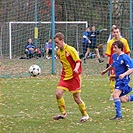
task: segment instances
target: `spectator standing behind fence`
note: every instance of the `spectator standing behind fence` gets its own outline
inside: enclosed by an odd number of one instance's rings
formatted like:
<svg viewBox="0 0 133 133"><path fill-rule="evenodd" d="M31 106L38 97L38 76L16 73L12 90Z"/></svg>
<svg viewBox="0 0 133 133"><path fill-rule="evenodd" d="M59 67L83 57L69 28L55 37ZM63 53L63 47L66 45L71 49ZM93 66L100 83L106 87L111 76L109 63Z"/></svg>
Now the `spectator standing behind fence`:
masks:
<svg viewBox="0 0 133 133"><path fill-rule="evenodd" d="M113 35L114 37L108 42L105 54L107 57L107 63L106 67L108 67L111 63L112 65L113 59L112 61L112 56L114 52L113 49L113 43L118 40L122 41L124 45L123 52L127 54L130 54L130 51L128 43L126 39L120 36L120 31L117 27L113 29L112 28ZM112 94L114 90L115 82L115 73L114 68L111 68L109 72L109 77L110 91L111 93L110 100L114 100L112 98Z"/></svg>
<svg viewBox="0 0 133 133"><path fill-rule="evenodd" d="M87 50L89 45L89 43L91 43L89 39L90 28L88 27L87 26L86 31L83 32L82 44L83 52L83 56L85 56Z"/></svg>
<svg viewBox="0 0 133 133"><path fill-rule="evenodd" d="M50 38L46 44L45 46L46 54L46 59L50 59L49 55L52 53L52 39Z"/></svg>
<svg viewBox="0 0 133 133"><path fill-rule="evenodd" d="M34 57L34 56L36 53L36 47L33 43L32 39L30 38L29 37L28 42L25 46L25 58L29 59L33 57Z"/></svg>
<svg viewBox="0 0 133 133"><path fill-rule="evenodd" d="M90 49L95 49L96 53L99 63L102 63L103 61L100 57L99 51L98 48L96 41L97 41L97 35L98 35L104 31L107 31L107 29L96 30L95 26L92 26L92 29L89 33L89 38L91 43L89 44L89 48ZM88 50L86 54L85 53L84 62L85 63L86 58L90 51L90 50Z"/></svg>

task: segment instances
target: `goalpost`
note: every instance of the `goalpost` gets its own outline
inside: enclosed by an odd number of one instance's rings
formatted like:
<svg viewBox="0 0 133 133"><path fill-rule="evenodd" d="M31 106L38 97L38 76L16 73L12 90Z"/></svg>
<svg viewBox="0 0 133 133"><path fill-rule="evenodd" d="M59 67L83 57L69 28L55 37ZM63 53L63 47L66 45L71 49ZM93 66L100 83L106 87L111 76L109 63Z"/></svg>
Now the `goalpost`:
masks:
<svg viewBox="0 0 133 133"><path fill-rule="evenodd" d="M9 58L12 59L14 54L19 56L18 52L20 54L23 47L24 50L24 44L21 44L26 42L28 38L34 38L38 39L38 43L37 45L38 47L42 47L42 44L51 37L51 23L50 21L44 22L28 22L22 21L24 22L9 22ZM63 32L66 38L65 37L65 41L71 45L72 45L81 53L82 35L88 25L87 21L55 21L55 32L61 31L62 32ZM14 51L19 49L16 48L19 43L20 50L18 51Z"/></svg>

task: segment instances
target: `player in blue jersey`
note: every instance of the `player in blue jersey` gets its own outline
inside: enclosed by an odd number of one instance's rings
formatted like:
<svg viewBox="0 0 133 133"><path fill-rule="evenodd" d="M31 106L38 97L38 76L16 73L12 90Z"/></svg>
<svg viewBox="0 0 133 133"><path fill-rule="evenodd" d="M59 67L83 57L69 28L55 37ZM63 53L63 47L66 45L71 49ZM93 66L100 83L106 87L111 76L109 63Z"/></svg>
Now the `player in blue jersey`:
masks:
<svg viewBox="0 0 133 133"><path fill-rule="evenodd" d="M97 45L97 35L101 34L103 31L107 31L107 29L96 30L95 26L92 26L92 29L89 33L89 39L90 41L89 46L84 58L84 63L86 59L86 58L90 51L90 49L95 50L99 63L102 63L103 61L100 57L99 51Z"/></svg>
<svg viewBox="0 0 133 133"><path fill-rule="evenodd" d="M88 49L89 44L91 43L89 38L90 34L89 36L90 32L90 28L88 27L87 27L85 32L83 32L82 44L83 50L83 56L85 56L86 52ZM86 63L85 60L84 63Z"/></svg>
<svg viewBox="0 0 133 133"><path fill-rule="evenodd" d="M126 95L132 91L132 88L128 85L130 81L130 77L129 77L133 72L133 61L126 53L125 55L123 51L122 53L123 47L124 49L124 44L120 41L116 41L113 43L113 47L114 53L112 56L113 60L113 63L106 69L101 72L101 75L103 75L113 67L115 71L116 75L116 79L115 88L113 94L114 105L115 107L116 112L116 116L110 119L111 120L118 120L122 119L121 104L121 103L126 102L133 101L133 95L128 95L128 96Z"/></svg>

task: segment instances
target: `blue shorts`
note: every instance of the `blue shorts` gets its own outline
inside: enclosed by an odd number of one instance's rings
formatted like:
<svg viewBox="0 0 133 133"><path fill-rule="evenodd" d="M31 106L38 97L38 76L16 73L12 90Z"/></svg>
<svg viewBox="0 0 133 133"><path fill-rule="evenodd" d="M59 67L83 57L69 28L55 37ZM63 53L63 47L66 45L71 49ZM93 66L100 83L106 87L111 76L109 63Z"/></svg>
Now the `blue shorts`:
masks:
<svg viewBox="0 0 133 133"><path fill-rule="evenodd" d="M129 85L128 87L128 82L124 82L121 80L117 81L116 79L116 82L115 89L121 90L122 92L120 95L120 97L125 95L131 92L132 90L132 89Z"/></svg>
<svg viewBox="0 0 133 133"><path fill-rule="evenodd" d="M94 49L99 48L95 45L89 45L90 50L91 49Z"/></svg>

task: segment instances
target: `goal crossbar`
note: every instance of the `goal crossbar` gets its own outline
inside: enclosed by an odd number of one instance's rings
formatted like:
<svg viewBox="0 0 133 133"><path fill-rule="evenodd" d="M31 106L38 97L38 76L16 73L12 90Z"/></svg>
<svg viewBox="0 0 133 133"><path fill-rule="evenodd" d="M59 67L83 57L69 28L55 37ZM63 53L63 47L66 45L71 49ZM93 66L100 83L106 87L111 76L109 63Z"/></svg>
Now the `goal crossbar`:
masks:
<svg viewBox="0 0 133 133"><path fill-rule="evenodd" d="M12 24L52 24L52 22L50 21L43 22L39 22L35 21L37 22L33 21L12 21L10 22L9 23L9 52L10 56L9 54L11 60L12 58ZM88 22L86 21L56 21L53 23L58 24L85 24L87 28L88 26Z"/></svg>
<svg viewBox="0 0 133 133"><path fill-rule="evenodd" d="M48 24L52 23L51 21L43 22L36 22L32 21L26 22L28 21L24 22L26 21L11 21L13 22L9 22L9 24L42 24L40 23L44 24ZM63 24L86 24L86 26L88 26L88 22L86 21L56 21L53 23Z"/></svg>

